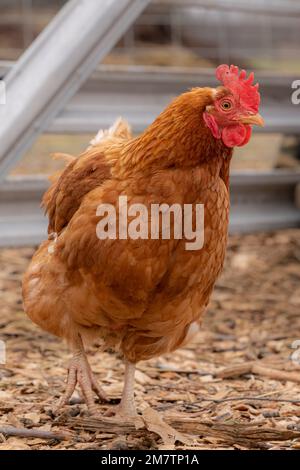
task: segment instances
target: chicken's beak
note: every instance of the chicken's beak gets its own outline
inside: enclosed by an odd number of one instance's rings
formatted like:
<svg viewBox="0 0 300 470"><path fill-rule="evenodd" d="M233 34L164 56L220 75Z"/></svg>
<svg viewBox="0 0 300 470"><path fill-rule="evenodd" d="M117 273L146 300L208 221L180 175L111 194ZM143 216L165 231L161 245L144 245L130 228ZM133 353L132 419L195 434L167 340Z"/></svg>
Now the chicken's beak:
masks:
<svg viewBox="0 0 300 470"><path fill-rule="evenodd" d="M265 123L264 120L260 114L254 114L256 115L251 115L243 116L238 120L243 124L256 125L260 127L264 127Z"/></svg>

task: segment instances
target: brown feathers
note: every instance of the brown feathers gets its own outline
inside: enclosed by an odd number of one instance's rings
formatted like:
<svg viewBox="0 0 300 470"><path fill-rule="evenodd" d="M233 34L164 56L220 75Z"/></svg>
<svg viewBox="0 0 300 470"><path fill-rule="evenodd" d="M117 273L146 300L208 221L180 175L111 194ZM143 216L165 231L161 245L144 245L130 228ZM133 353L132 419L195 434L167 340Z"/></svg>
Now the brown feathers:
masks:
<svg viewBox="0 0 300 470"><path fill-rule="evenodd" d="M64 160L67 164L66 169L50 178L53 184L45 194L42 201L42 205L45 209L49 218L48 234L54 232L59 233L68 223L80 205L83 198L87 193L103 183L106 179L110 177L111 165L105 158L103 153L108 146L109 149L112 145L122 143L131 138L131 133L130 128L127 122L119 118L109 130L105 131L100 130L88 149L81 155L77 158L67 154L54 153L54 158Z"/></svg>
<svg viewBox="0 0 300 470"><path fill-rule="evenodd" d="M33 259L24 281L24 303L28 315L44 329L69 339L79 332L85 340L100 338L108 345L120 348L128 359L134 362L173 350L183 343L192 324L200 319L207 305L215 282L222 268L225 255L229 210L228 182L231 150L215 139L205 125L202 117L206 106L212 102L214 93L212 89L194 89L175 100L140 137L132 138L128 126L119 121L111 132L100 132L90 148L77 159L72 160L44 197L44 204L49 216L49 232L57 232L57 237L43 244ZM153 204L205 204L204 248L187 252L184 239L115 239L99 240L95 232L100 218L96 215L98 205L105 203L117 208L120 195L127 196L128 204L139 203L148 208Z"/></svg>

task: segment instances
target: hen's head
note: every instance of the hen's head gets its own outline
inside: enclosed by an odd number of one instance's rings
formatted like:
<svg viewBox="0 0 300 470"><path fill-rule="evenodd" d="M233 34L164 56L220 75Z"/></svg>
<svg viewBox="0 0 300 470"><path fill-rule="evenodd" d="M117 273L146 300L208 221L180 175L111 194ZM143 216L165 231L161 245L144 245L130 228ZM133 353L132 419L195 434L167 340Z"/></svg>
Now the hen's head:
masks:
<svg viewBox="0 0 300 470"><path fill-rule="evenodd" d="M237 66L220 65L216 71L216 76L224 85L216 88L213 103L207 106L203 116L205 123L216 139L222 139L223 143L228 147L242 146L248 143L252 132L252 125L264 126L264 122L262 118L258 113L260 101L260 95L258 91L258 84L253 85L254 77L252 72L247 79L245 70L240 71Z"/></svg>

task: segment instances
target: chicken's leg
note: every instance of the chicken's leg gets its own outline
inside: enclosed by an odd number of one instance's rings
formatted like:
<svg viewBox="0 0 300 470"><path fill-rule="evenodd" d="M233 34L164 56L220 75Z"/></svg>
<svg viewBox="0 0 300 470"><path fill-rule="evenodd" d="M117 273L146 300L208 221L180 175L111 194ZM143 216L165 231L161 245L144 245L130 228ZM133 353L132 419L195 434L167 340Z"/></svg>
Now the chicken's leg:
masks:
<svg viewBox="0 0 300 470"><path fill-rule="evenodd" d="M126 417L132 418L137 416L134 394L135 376L135 368L136 370L135 364L131 363L126 360L125 363L125 371L124 386L121 401L118 412L121 416Z"/></svg>
<svg viewBox="0 0 300 470"><path fill-rule="evenodd" d="M97 407L94 401L93 392L94 391L101 401L108 401L105 393L97 382L89 365L83 345L81 337L79 335L78 338L73 345L74 353L69 365L66 391L56 407L55 412L57 412L60 408L68 403L74 391L78 382L89 411L91 415L97 414Z"/></svg>

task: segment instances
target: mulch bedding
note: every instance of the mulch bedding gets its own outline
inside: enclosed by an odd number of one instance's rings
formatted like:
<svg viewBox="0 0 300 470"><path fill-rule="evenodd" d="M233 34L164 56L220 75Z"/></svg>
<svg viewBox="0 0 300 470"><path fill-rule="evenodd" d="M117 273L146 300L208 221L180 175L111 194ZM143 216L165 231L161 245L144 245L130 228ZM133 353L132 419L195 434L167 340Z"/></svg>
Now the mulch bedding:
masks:
<svg viewBox="0 0 300 470"><path fill-rule="evenodd" d="M66 345L61 341L43 332L26 317L22 309L20 281L35 248L0 249L0 339L6 343L7 363L0 367L0 450L21 449L240 449L300 449L300 353L291 347L300 337L300 230L292 229L274 233L230 237L228 253L224 272L219 280L201 330L192 344L171 354L140 363L136 377L136 397L139 410L143 413L147 429L114 421L109 417L90 419L78 393L57 417L52 414L52 410L63 391L69 355ZM99 414L116 407L122 391L123 366L121 356L91 348L89 355L91 366L111 399L111 404L99 404Z"/></svg>

